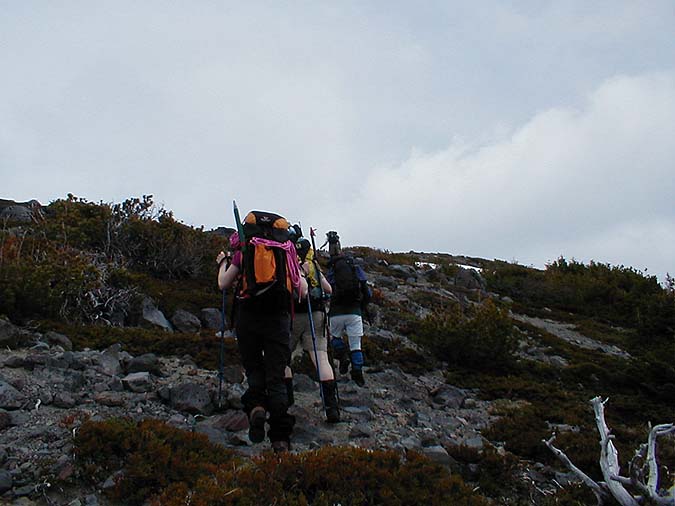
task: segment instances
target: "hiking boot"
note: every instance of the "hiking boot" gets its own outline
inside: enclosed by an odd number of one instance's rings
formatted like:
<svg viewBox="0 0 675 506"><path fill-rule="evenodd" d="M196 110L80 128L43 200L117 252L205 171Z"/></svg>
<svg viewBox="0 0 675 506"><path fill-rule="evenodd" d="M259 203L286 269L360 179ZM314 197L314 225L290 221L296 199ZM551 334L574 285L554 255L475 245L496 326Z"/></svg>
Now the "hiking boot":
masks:
<svg viewBox="0 0 675 506"><path fill-rule="evenodd" d="M249 440L254 443L261 443L265 438L266 410L261 406L254 407L249 416Z"/></svg>
<svg viewBox="0 0 675 506"><path fill-rule="evenodd" d="M326 421L329 423L338 423L340 420L340 414L338 405L337 390L337 386L334 380L321 382L321 387L325 404Z"/></svg>
<svg viewBox="0 0 675 506"><path fill-rule="evenodd" d="M345 374L349 371L350 361L349 357L345 355L344 357L339 358L339 370L340 374Z"/></svg>
<svg viewBox="0 0 675 506"><path fill-rule="evenodd" d="M290 449L290 445L288 441L280 440L278 441L273 441L272 443L272 447L273 451L277 454L283 453L287 453Z"/></svg>
<svg viewBox="0 0 675 506"><path fill-rule="evenodd" d="M356 369L352 368L351 373L351 377L352 379L358 386L363 387L365 386L365 380L363 374L362 369Z"/></svg>

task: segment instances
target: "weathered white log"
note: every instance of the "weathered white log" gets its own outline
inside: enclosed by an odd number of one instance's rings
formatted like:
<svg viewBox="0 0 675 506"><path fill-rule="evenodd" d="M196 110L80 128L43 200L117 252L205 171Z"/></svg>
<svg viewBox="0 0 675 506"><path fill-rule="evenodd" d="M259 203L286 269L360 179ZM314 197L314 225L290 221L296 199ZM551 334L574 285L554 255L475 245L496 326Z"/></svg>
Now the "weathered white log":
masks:
<svg viewBox="0 0 675 506"><path fill-rule="evenodd" d="M563 464L572 472L581 479L584 484L589 487L596 497L597 503L598 506L602 506L604 502L609 496L608 491L573 464L564 452L554 446L555 434L548 440L542 440L546 445Z"/></svg>
<svg viewBox="0 0 675 506"><path fill-rule="evenodd" d="M600 397L595 397L590 401L594 409L596 424L600 437L601 454L599 463L608 488L612 496L623 506L639 506L634 497L625 489L624 485L613 478L620 475L620 468L618 460L618 452L612 442L612 437L609 429L605 421L604 408L604 403Z"/></svg>
<svg viewBox="0 0 675 506"><path fill-rule="evenodd" d="M622 506L639 506L643 504L652 504L658 506L675 506L675 487L665 496L661 496L658 489L659 481L658 465L656 461L656 439L661 436L675 433L675 424L662 424L651 428L647 443L642 445L638 450L629 465L629 478L621 476L618 458L618 453L612 441L614 437L605 421L604 406L605 402L599 396L590 401L594 410L596 423L600 437L601 454L599 463L605 482L596 482L576 467L564 453L553 446L554 437L544 442L547 446L556 456L560 460L591 489L595 495L599 506L603 504L610 494ZM625 486L631 487L642 495L633 495Z"/></svg>
<svg viewBox="0 0 675 506"><path fill-rule="evenodd" d="M653 427L650 432L648 439L647 458L649 469L648 487L652 497L656 497L658 494L658 487L659 475L658 466L656 460L656 441L657 437L673 433L675 433L675 424L661 424Z"/></svg>

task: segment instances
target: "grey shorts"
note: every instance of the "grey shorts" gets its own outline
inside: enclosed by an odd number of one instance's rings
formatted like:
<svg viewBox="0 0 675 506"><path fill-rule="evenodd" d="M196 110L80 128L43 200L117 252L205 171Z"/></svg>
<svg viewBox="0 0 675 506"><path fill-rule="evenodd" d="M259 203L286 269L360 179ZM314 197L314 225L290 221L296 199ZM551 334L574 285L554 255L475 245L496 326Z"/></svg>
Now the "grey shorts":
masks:
<svg viewBox="0 0 675 506"><path fill-rule="evenodd" d="M300 342L304 350L313 353L314 349L311 330L307 313L296 313L293 321L293 325L291 333L290 345L291 353L295 350ZM327 351L327 340L324 334L324 313L321 311L313 311L312 314L316 340L316 347L317 351Z"/></svg>

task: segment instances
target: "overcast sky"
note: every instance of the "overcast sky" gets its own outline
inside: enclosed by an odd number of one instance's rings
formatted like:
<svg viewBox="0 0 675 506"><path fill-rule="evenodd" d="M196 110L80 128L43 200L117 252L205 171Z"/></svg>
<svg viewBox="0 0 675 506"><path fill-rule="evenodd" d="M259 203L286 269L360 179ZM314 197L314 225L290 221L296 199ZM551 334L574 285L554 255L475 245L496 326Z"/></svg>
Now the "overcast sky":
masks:
<svg viewBox="0 0 675 506"><path fill-rule="evenodd" d="M49 202L70 193L95 201L115 202L149 193L185 223L210 227L234 225L230 205L235 198L242 212L255 208L276 211L320 232L337 229L345 245L366 245L396 251L435 251L507 260L540 267L559 256L634 266L660 276L675 272L675 3L671 0L543 1L333 2L117 1L0 1L0 198Z"/></svg>

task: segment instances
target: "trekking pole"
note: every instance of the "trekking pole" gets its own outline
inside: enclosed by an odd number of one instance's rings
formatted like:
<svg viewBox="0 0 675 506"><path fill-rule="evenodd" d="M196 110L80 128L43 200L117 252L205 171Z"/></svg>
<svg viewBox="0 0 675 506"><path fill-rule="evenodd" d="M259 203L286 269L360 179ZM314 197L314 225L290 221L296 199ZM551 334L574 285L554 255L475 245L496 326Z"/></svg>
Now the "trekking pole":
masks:
<svg viewBox="0 0 675 506"><path fill-rule="evenodd" d="M224 338L226 315L226 305L227 293L226 289L222 289L222 298L221 331L221 336L219 358L219 369L218 376L219 380L218 393L218 408L222 409L222 386L224 378ZM226 270L230 265L230 257L227 255L225 259L226 263Z"/></svg>
<svg viewBox="0 0 675 506"><path fill-rule="evenodd" d="M237 230L239 236L239 240L241 245L242 254L246 252L246 243L243 228L240 217L239 211L235 200L233 200L233 209Z"/></svg>
<svg viewBox="0 0 675 506"><path fill-rule="evenodd" d="M320 370L317 347L315 330L311 304L309 290L307 294L308 316L310 326L310 330L312 338L313 348L316 365L317 372L319 383L319 388L322 405L325 414L326 406L323 391L321 387L321 379Z"/></svg>

